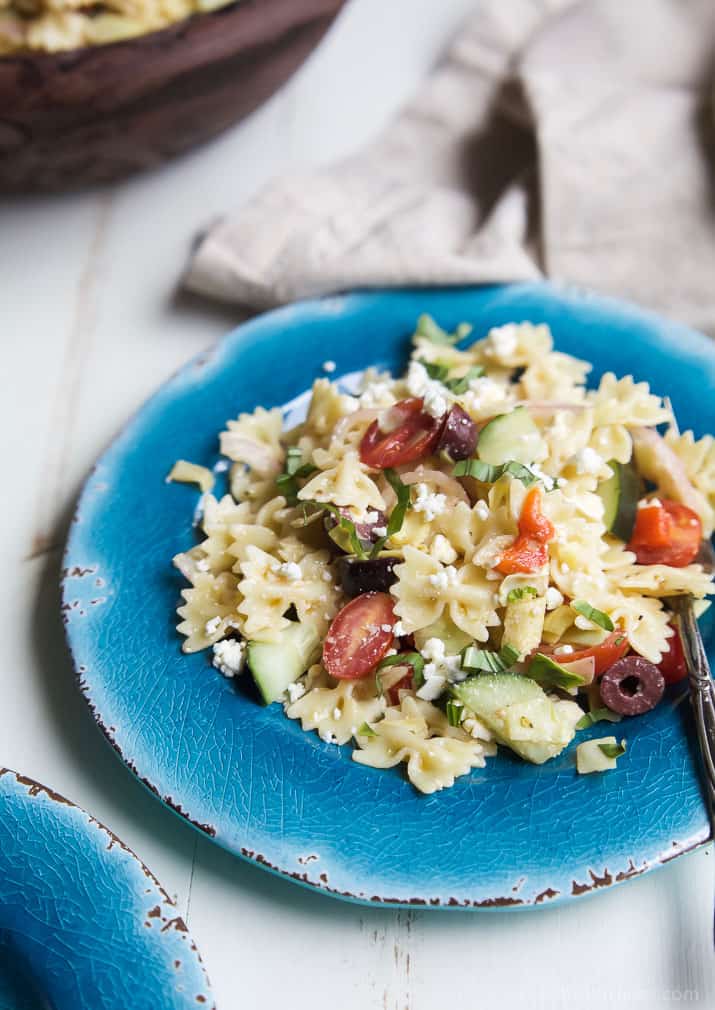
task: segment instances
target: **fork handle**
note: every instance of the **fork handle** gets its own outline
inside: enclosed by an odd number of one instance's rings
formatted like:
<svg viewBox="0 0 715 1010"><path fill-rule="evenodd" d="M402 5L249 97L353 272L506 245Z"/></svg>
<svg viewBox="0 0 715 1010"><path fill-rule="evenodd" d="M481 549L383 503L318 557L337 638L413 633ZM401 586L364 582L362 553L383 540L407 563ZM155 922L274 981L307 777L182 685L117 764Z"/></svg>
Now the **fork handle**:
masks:
<svg viewBox="0 0 715 1010"><path fill-rule="evenodd" d="M697 732L706 779L706 787L711 825L715 837L715 691L702 639L690 597L680 597L673 601L680 620L681 636L688 673L691 701L694 713Z"/></svg>

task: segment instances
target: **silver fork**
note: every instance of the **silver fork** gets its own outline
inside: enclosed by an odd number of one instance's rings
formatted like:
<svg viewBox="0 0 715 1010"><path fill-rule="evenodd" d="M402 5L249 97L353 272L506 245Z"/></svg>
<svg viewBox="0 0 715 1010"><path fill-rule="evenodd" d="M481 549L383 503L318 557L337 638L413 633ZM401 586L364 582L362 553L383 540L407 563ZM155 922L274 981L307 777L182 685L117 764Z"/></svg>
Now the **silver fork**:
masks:
<svg viewBox="0 0 715 1010"><path fill-rule="evenodd" d="M667 603L672 612L679 618L680 632L688 673L691 702L694 714L705 779L705 790L712 836L715 840L715 688L704 646L693 607L693 598L687 594L668 598ZM715 553L709 541L704 541L696 559L708 573L715 571Z"/></svg>

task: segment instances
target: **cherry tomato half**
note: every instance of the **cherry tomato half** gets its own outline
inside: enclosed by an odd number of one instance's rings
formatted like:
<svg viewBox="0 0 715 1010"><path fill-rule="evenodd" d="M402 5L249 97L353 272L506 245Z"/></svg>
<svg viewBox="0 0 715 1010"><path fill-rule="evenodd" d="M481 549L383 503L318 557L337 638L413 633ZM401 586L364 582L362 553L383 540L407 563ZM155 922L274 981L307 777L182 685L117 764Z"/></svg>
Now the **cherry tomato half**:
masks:
<svg viewBox="0 0 715 1010"><path fill-rule="evenodd" d="M413 670L410 665L406 671L405 676L387 690L388 703L393 706L399 705L400 701L399 694L400 690L408 690L412 688L413 682Z"/></svg>
<svg viewBox="0 0 715 1010"><path fill-rule="evenodd" d="M599 645L575 651L567 655L562 654L555 658L561 661L570 663L591 657L594 659L594 676L600 676L617 661L626 655L629 649L629 644L623 632L616 630ZM547 655L552 656L554 652L554 646L541 645L540 651Z"/></svg>
<svg viewBox="0 0 715 1010"><path fill-rule="evenodd" d="M702 527L698 515L687 506L668 500L663 500L658 504L637 509L636 522L628 548L635 553L638 564L662 564L675 567L683 567L691 563L698 553L702 537Z"/></svg>
<svg viewBox="0 0 715 1010"><path fill-rule="evenodd" d="M394 638L392 628L395 622L392 597L388 593L369 592L356 597L338 612L329 629L323 647L323 662L329 674L336 679L358 679L367 675L384 656L391 646Z"/></svg>
<svg viewBox="0 0 715 1010"><path fill-rule="evenodd" d="M390 431L382 431L377 419L371 423L364 435L360 445L360 459L367 466L379 469L397 466L422 459L433 451L443 426L444 418L435 418L423 411L423 400L419 398L411 398L399 402L391 408L389 414L391 425Z"/></svg>
<svg viewBox="0 0 715 1010"><path fill-rule="evenodd" d="M675 633L672 637L668 639L668 651L663 654L658 667L667 685L668 684L673 684L682 680L687 674L687 667L683 650L681 639L677 629L673 628Z"/></svg>
<svg viewBox="0 0 715 1010"><path fill-rule="evenodd" d="M553 538L555 531L550 521L541 511L541 491L534 486L527 494L523 504L518 524L519 535L512 545L503 552L495 569L504 574L527 573L536 571L544 566L548 560L547 542Z"/></svg>

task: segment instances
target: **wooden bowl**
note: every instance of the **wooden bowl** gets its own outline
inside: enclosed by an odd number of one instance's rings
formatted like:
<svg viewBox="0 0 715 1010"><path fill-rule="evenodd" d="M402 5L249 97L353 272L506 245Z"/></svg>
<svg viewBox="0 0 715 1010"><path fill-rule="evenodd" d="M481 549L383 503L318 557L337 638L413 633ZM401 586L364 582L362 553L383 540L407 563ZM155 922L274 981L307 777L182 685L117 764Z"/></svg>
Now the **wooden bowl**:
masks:
<svg viewBox="0 0 715 1010"><path fill-rule="evenodd" d="M217 11L196 15L160 31L112 44L52 54L30 53L0 57L0 191L55 190L111 181L136 171L149 168L214 136L252 111L281 85L315 47L345 0L242 0Z"/></svg>

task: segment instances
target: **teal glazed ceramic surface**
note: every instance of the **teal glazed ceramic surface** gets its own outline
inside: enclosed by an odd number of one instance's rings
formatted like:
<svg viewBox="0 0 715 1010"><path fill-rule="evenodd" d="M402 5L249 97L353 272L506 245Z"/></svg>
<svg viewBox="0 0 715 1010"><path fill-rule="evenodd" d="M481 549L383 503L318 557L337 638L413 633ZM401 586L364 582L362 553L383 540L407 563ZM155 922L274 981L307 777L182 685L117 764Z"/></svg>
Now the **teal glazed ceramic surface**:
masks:
<svg viewBox="0 0 715 1010"><path fill-rule="evenodd" d="M705 336L620 302L544 283L464 289L365 293L301 303L254 319L182 370L151 399L98 462L82 493L68 543L64 581L65 620L80 687L106 736L134 773L160 798L227 849L285 877L350 900L454 908L532 906L572 898L633 877L707 841L709 830L699 784L696 750L688 705L671 696L649 715L620 723L629 751L616 770L603 775L577 776L572 746L557 759L535 768L504 753L432 797L418 794L399 770L379 771L351 762L351 748L329 745L284 717L280 704L262 709L244 688L215 674L206 654L182 655L173 615L183 583L170 558L196 541L192 520L198 495L191 487L165 484L164 479L177 457L212 466L217 460L218 431L240 411L286 404L311 385L326 358L336 360L335 378L370 365L402 370L417 315L427 311L449 330L464 319L474 323L476 337L507 321L547 322L559 349L594 362L593 382L607 369L649 381L656 392L670 396L682 425L700 434L715 429L715 352ZM702 622L711 659L715 642L712 619Z"/></svg>
<svg viewBox="0 0 715 1010"><path fill-rule="evenodd" d="M196 947L171 900L137 858L114 835L82 810L47 788L12 771L0 768L0 1010L183 1010L215 1007Z"/></svg>

